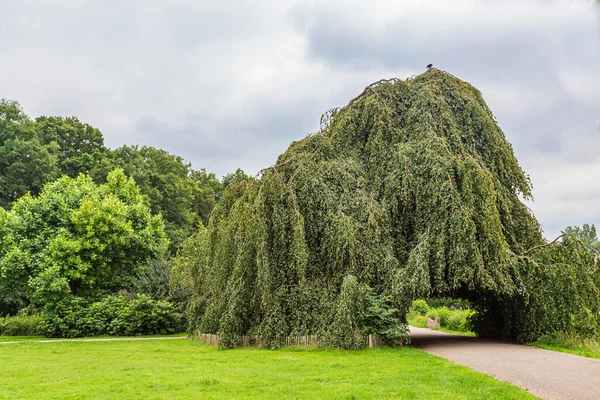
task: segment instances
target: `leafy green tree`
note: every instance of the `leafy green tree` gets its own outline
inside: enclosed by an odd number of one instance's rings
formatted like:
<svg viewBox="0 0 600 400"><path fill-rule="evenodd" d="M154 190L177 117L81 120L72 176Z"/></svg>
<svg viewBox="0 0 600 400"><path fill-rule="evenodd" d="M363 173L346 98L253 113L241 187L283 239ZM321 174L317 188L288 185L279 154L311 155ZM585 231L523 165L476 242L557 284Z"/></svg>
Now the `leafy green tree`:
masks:
<svg viewBox="0 0 600 400"><path fill-rule="evenodd" d="M191 269L193 322L198 330L219 335L221 346L233 346L240 336L258 334L272 347L284 343L287 335L320 335L341 347L364 347L364 335L375 330L401 335L405 316L414 299L432 297L464 298L478 307L477 331L483 335L529 341L544 333L573 329L578 310L588 310L597 327L600 311L599 273L594 270L594 258L572 239L552 244L544 242L538 222L520 199L531 197L531 183L478 89L443 71L432 68L421 75L404 81L396 79L378 81L341 109L332 110L323 117L321 131L289 146L272 167L265 169L259 179L240 180L227 186L222 198L213 211L206 232L182 251L182 272Z"/></svg>
<svg viewBox="0 0 600 400"><path fill-rule="evenodd" d="M224 176L222 182L223 190L224 190L229 186L234 183L241 181L249 181L252 179L240 168L238 168L234 173L230 173Z"/></svg>
<svg viewBox="0 0 600 400"><path fill-rule="evenodd" d="M600 242L598 239L596 228L594 224L589 224L585 223L582 227L576 226L569 226L565 228L562 232L564 234L570 235L580 240L586 244L599 250L600 250Z"/></svg>
<svg viewBox="0 0 600 400"><path fill-rule="evenodd" d="M103 180L110 171L108 150L104 145L104 138L99 130L87 124L82 123L75 117L66 118L41 116L36 119L35 126L38 138L47 145L55 144L58 148L57 155L57 165L61 173L73 177L77 176L82 173L91 175L96 181Z"/></svg>
<svg viewBox="0 0 600 400"><path fill-rule="evenodd" d="M25 115L17 102L4 100L0 100L0 207L7 208L20 197L29 191L32 195L36 195L47 181L56 179L61 174L57 166L56 143L45 143L36 136L35 123Z"/></svg>
<svg viewBox="0 0 600 400"><path fill-rule="evenodd" d="M0 301L4 310L15 310L31 303L35 306L52 306L72 297L92 299L130 287L133 280L168 243L160 214L153 217L133 179L126 177L122 170L118 169L108 175L106 184L97 186L88 175L79 175L76 179L65 176L45 186L37 198L27 194L14 203L10 211L0 213Z"/></svg>
<svg viewBox="0 0 600 400"><path fill-rule="evenodd" d="M221 198L223 191L223 184L216 177L215 173L207 173L205 169L199 170L192 170L190 176L196 183L198 187L194 202L194 209L197 214L204 225L208 224L209 217L217 202Z"/></svg>
<svg viewBox="0 0 600 400"><path fill-rule="evenodd" d="M162 214L164 220L166 232L171 244L171 249L175 250L195 229L199 221L206 222L211 211L214 206L216 196L214 175L199 171L194 172L189 163L185 163L181 157L171 154L164 150L151 147L123 146L112 152L114 165L121 167L127 175L133 178L140 188L141 193L147 197L147 203L150 207L153 214Z"/></svg>

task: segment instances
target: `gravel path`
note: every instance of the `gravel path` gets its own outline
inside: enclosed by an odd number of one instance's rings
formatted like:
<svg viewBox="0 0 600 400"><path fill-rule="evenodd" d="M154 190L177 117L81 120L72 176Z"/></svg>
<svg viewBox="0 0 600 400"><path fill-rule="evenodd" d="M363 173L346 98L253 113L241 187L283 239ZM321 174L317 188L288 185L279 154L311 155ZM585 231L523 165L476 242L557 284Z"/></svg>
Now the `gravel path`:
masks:
<svg viewBox="0 0 600 400"><path fill-rule="evenodd" d="M427 352L450 360L522 388L539 397L547 399L600 400L600 360L526 346L486 340L449 334L422 328L410 327L413 345Z"/></svg>
<svg viewBox="0 0 600 400"><path fill-rule="evenodd" d="M138 338L134 337L118 338L109 338L67 339L52 339L30 340L19 340L0 342L0 344L29 343L46 343L69 342L99 342L122 341L133 341L156 340L168 340L187 339L187 336L172 336L162 337L156 336L158 337L152 337Z"/></svg>

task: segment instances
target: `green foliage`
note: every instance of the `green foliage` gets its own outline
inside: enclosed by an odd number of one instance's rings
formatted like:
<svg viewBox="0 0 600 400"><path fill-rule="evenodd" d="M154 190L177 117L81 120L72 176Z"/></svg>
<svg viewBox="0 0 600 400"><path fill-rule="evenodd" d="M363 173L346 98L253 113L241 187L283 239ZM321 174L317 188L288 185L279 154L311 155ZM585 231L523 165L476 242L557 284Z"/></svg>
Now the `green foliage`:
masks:
<svg viewBox="0 0 600 400"><path fill-rule="evenodd" d="M355 348L364 332L359 322L369 287L375 296L384 296L401 317L407 313L414 299L428 297L456 297L468 299L477 308L478 332L484 335L525 340L550 330L571 328L571 312L585 306L598 316L598 276L589 252L581 253L579 244L568 240L527 252L544 242L538 222L520 199L531 199L531 185L478 89L434 67L415 79L382 81L370 86L346 107L324 114L319 132L291 145L273 167L263 170L258 180L241 180L229 186L211 216L203 240L196 241L197 249L186 248L186 260L201 254L192 264L193 298L191 302L195 327L203 332L219 334L232 344L238 336L258 332L277 343L292 332L323 335L339 346ZM319 287L328 288L315 297L306 295Z"/></svg>
<svg viewBox="0 0 600 400"><path fill-rule="evenodd" d="M126 175L134 179L154 215L162 214L165 225L165 230L173 252L193 231L199 222L206 223L215 204L220 188L220 183L213 174L208 174L204 171L193 171L190 164L185 162L181 157L171 154L164 150L158 149L152 147L122 146L112 153L114 165L122 167Z"/></svg>
<svg viewBox="0 0 600 400"><path fill-rule="evenodd" d="M426 315L429 310L429 307L428 302L422 299L417 299L412 302L411 309L413 311L419 315Z"/></svg>
<svg viewBox="0 0 600 400"><path fill-rule="evenodd" d="M222 180L222 190L224 190L229 186L234 183L236 183L242 181L250 181L252 178L247 175L241 168L238 168L234 173L230 173L224 176Z"/></svg>
<svg viewBox="0 0 600 400"><path fill-rule="evenodd" d="M439 316L440 318L440 324L442 328L458 331L467 332L471 330L469 319L474 313L472 310L451 310L446 307L439 308L434 308L429 311L427 315L432 319L434 319Z"/></svg>
<svg viewBox="0 0 600 400"><path fill-rule="evenodd" d="M75 178L65 176L54 182L46 185L38 197L25 196L14 203L10 212L0 212L0 296L0 304L7 309L21 308L30 303L37 307L54 306L71 296L93 298L131 286L133 279L167 243L160 216L151 216L134 181L126 177L121 170L115 170L107 177L107 184L96 186L89 176L81 175Z"/></svg>
<svg viewBox="0 0 600 400"><path fill-rule="evenodd" d="M539 248L520 258L515 265L515 273L520 279L515 286L512 297L494 300L489 298L479 302L478 314L474 317L475 329L487 336L509 336L521 342L535 341L540 335L557 333L594 334L600 324L600 278L595 261L596 255L579 241L566 236L562 241L549 246ZM580 331L582 315L585 320L586 331Z"/></svg>
<svg viewBox="0 0 600 400"><path fill-rule="evenodd" d="M447 327L449 318L452 313L452 311L446 307L444 306L445 307L436 308L432 308L428 311L427 316L432 319L434 319L438 317L440 318L440 325L443 327Z"/></svg>
<svg viewBox="0 0 600 400"><path fill-rule="evenodd" d="M167 300L171 298L170 281L173 265L173 259L169 257L165 248L159 250L156 256L149 260L146 266L137 273L132 282L131 289L133 293L145 294L154 299L163 300Z"/></svg>
<svg viewBox="0 0 600 400"><path fill-rule="evenodd" d="M152 299L146 295L127 296L121 295L113 295L86 306L84 300L76 298L57 304L46 312L44 322L44 332L47 337L72 337L106 335L117 335L124 336L165 334L174 333L181 330L181 316L170 302Z"/></svg>
<svg viewBox="0 0 600 400"><path fill-rule="evenodd" d="M569 226L564 229L561 233L569 235L580 240L587 245L600 251L600 242L598 239L596 228L594 224L589 224L585 223L582 227L576 226Z"/></svg>
<svg viewBox="0 0 600 400"><path fill-rule="evenodd" d="M407 319L409 324L409 325L420 328L426 328L427 326L427 317L423 315L418 315L410 314L410 312Z"/></svg>
<svg viewBox="0 0 600 400"><path fill-rule="evenodd" d="M35 119L35 127L38 138L46 145L56 146L57 166L62 174L75 178L81 173L91 175L97 182L103 180L111 169L109 159L108 150L104 145L104 140L100 131L88 124L82 123L75 117L64 118L60 117L50 117L42 116Z"/></svg>
<svg viewBox="0 0 600 400"><path fill-rule="evenodd" d="M427 303L430 307L437 308L446 306L451 309L456 309L460 310L473 308L471 304L468 300L463 299L447 298L440 298L437 297L433 298L428 298Z"/></svg>
<svg viewBox="0 0 600 400"><path fill-rule="evenodd" d="M0 335L11 336L40 336L43 332L43 317L36 315L18 315L14 316L0 317Z"/></svg>
<svg viewBox="0 0 600 400"><path fill-rule="evenodd" d="M410 325L423 328L426 328L426 317L434 320L440 316L440 327L457 332L468 332L472 331L471 319L475 315L475 311L467 307L465 300L449 299L439 299L437 298L426 301L421 299L413 301L412 306L408 314L408 321ZM433 306L441 303L451 304L452 309L445 305L439 306ZM457 304L462 307L456 307Z"/></svg>
<svg viewBox="0 0 600 400"><path fill-rule="evenodd" d="M41 116L33 121L26 116L17 102L0 99L0 207L7 209L18 199L29 192L33 197L37 196L44 185L64 175L75 178L81 173L90 175L95 183L105 183L108 174L115 166L123 169L127 175L134 178L153 214L162 214L173 252L192 233L199 221L206 224L216 202L222 195L223 185L214 174L201 170L195 171L182 158L152 147L124 146L113 151L106 148L101 132L88 124L80 122L75 116L70 118ZM239 170L225 177L227 184L247 178L243 171Z"/></svg>
<svg viewBox="0 0 600 400"><path fill-rule="evenodd" d="M349 349L356 349L364 347L364 335L367 334L366 329L361 330L361 320L367 311L368 302L367 298L368 294L368 288L358 282L357 278L353 276L346 276L343 281L335 309L335 316L331 330L332 336L332 345Z"/></svg>
<svg viewBox="0 0 600 400"><path fill-rule="evenodd" d="M0 99L0 207L7 208L20 197L29 192L33 195L37 194L45 183L58 177L60 172L56 165L58 160L56 155L57 147L55 143L45 143L36 135L35 124L25 115L17 102Z"/></svg>
<svg viewBox="0 0 600 400"><path fill-rule="evenodd" d="M398 310L390 306L391 302L390 298L380 295L375 295L369 294L367 298L367 307L361 316L360 330L365 334L371 334L380 336L384 341L384 343L395 345L396 344L401 344L407 341L407 330L405 325L401 321L401 316Z"/></svg>

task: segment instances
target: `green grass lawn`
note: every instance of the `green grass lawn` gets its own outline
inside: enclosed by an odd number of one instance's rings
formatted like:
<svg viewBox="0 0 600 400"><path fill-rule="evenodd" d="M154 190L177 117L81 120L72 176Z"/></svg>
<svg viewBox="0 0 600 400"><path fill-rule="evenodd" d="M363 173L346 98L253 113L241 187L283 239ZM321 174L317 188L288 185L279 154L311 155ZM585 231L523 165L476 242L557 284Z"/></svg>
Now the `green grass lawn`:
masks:
<svg viewBox="0 0 600 400"><path fill-rule="evenodd" d="M48 339L42 336L4 336L0 335L0 343L3 342L23 341L42 340Z"/></svg>
<svg viewBox="0 0 600 400"><path fill-rule="evenodd" d="M40 343L23 342L0 345L0 398L13 399L53 399L108 398L115 399L214 398L295 399L495 399L510 399L535 398L526 392L490 377L413 348L392 349L384 348L359 351L342 351L238 349L222 351L188 339L179 340L122 342L74 342Z"/></svg>
<svg viewBox="0 0 600 400"><path fill-rule="evenodd" d="M461 336L476 337L476 335L474 332L468 331L460 331L443 328L435 328L437 329L432 329L434 330L451 334L459 335Z"/></svg>
<svg viewBox="0 0 600 400"><path fill-rule="evenodd" d="M567 335L558 335L554 337L548 337L542 338L537 341L529 344L533 346L550 350L564 352L587 357L600 359L600 340L575 338Z"/></svg>
<svg viewBox="0 0 600 400"><path fill-rule="evenodd" d="M103 339L104 338L108 339L127 338L155 338L159 336L155 335L127 336L109 336L109 335L89 337L67 338L56 338L40 336L6 336L0 335L0 343L7 342L17 342L15 341L24 342L54 340L63 340L67 341L76 340L99 339ZM174 334L160 335L166 337L187 337L190 335L187 333L178 333Z"/></svg>

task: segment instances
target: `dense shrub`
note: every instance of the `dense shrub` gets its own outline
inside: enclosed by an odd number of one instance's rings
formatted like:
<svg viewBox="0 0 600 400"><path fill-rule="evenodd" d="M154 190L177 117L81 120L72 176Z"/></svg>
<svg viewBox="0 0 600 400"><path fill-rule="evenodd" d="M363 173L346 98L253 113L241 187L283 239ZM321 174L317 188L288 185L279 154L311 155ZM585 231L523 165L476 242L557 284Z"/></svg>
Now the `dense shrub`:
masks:
<svg viewBox="0 0 600 400"><path fill-rule="evenodd" d="M11 336L38 336L43 334L43 319L41 316L33 315L18 315L14 316L0 317L0 335Z"/></svg>
<svg viewBox="0 0 600 400"><path fill-rule="evenodd" d="M412 303L412 311L420 315L426 315L429 310L429 307L428 302L422 299L417 299L419 300L414 300Z"/></svg>
<svg viewBox="0 0 600 400"><path fill-rule="evenodd" d="M470 331L469 317L473 312L469 310L457 310L452 312L448 317L446 327L448 329L458 331Z"/></svg>
<svg viewBox="0 0 600 400"><path fill-rule="evenodd" d="M399 311L395 308L390 306L391 301L386 296L381 296L369 295L367 299L367 307L362 316L363 334L372 334L381 336L385 343L391 345L400 345L407 340L407 328L401 321L399 317Z"/></svg>
<svg viewBox="0 0 600 400"><path fill-rule="evenodd" d="M106 335L145 335L174 333L182 330L182 320L181 315L170 302L152 299L146 295L127 296L123 295L113 295L86 306L80 300L76 300L58 305L51 311L47 312L44 323L46 336L53 337L72 337Z"/></svg>

